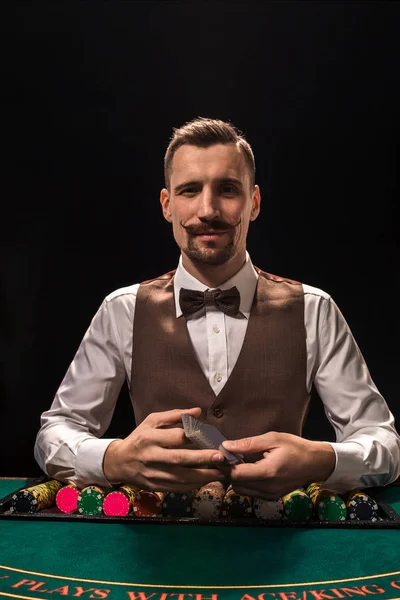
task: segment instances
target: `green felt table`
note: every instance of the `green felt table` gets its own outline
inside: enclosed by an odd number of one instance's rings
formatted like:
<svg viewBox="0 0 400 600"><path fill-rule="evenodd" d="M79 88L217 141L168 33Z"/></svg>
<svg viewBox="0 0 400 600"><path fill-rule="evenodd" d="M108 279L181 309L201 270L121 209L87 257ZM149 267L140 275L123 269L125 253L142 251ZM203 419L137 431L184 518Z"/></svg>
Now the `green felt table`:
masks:
<svg viewBox="0 0 400 600"><path fill-rule="evenodd" d="M140 524L133 522L100 522L2 518L0 522L0 596L33 600L64 597L119 600L242 600L328 600L340 598L375 596L387 599L400 599L400 529L383 528L369 529L222 526L175 524ZM400 487L390 486L384 490L384 499L400 514ZM24 481L1 479L0 484L0 498L21 487Z"/></svg>

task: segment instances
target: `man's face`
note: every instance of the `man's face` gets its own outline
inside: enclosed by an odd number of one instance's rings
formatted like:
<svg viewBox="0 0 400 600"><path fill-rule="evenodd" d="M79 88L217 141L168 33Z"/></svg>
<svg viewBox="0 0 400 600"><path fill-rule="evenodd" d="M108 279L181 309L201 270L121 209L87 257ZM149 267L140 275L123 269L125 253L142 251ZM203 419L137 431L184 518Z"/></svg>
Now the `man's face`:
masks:
<svg viewBox="0 0 400 600"><path fill-rule="evenodd" d="M239 262L245 260L246 240L249 222L258 216L260 205L260 196L258 186L251 188L249 171L241 151L235 144L218 144L205 148L189 145L182 145L176 152L173 158L169 192L163 188L160 199L164 216L173 226L174 237L183 254L183 259L197 265L221 265L235 258Z"/></svg>

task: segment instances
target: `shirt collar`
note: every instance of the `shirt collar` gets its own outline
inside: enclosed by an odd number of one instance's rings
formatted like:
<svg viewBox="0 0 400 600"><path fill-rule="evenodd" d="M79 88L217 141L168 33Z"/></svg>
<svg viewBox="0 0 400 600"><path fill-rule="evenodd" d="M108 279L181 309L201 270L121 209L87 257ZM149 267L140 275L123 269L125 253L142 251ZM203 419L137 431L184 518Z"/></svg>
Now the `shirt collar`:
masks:
<svg viewBox="0 0 400 600"><path fill-rule="evenodd" d="M236 286L240 293L240 304L239 311L248 319L250 315L251 308L258 279L258 275L252 264L249 254L246 251L246 260L244 265L235 275L218 287L223 290ZM174 278L174 293L176 312L176 318L180 317L182 313L179 303L179 292L182 287L200 291L204 291L209 288L194 277L183 267L181 255L179 262Z"/></svg>

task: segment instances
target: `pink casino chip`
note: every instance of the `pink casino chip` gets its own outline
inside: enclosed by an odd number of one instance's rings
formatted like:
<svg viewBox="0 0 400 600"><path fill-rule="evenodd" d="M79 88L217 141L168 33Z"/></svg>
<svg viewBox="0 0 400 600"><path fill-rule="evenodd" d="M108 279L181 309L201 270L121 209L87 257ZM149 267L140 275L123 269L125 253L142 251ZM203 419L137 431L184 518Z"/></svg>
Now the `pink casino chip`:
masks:
<svg viewBox="0 0 400 600"><path fill-rule="evenodd" d="M66 513L71 513L76 512L78 508L78 504L79 490L75 485L71 484L65 486L59 490L56 496L56 505L61 512Z"/></svg>
<svg viewBox="0 0 400 600"><path fill-rule="evenodd" d="M127 497L124 493L117 491L113 491L108 494L105 498L103 504L103 511L105 515L110 516L127 516L130 510L130 505L129 501Z"/></svg>

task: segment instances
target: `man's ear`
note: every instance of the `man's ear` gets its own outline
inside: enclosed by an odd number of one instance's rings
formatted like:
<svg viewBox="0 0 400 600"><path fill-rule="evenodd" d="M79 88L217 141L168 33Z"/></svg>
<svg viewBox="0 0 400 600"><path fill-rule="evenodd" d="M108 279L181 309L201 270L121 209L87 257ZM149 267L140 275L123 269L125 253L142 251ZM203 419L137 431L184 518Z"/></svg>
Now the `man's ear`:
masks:
<svg viewBox="0 0 400 600"><path fill-rule="evenodd" d="M169 222L172 222L172 218L170 210L170 206L169 193L167 189L163 188L160 193L160 201L164 218Z"/></svg>
<svg viewBox="0 0 400 600"><path fill-rule="evenodd" d="M250 220L253 221L256 219L259 214L260 210L261 197L260 190L258 185L255 185L254 188L252 199L252 207L250 216Z"/></svg>

